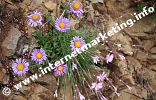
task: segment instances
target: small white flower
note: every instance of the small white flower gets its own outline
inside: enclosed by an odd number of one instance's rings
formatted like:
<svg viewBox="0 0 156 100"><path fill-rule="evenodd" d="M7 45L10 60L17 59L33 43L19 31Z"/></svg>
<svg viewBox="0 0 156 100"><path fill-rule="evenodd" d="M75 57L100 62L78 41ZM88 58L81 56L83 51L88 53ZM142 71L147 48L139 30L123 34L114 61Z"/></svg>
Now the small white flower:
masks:
<svg viewBox="0 0 156 100"><path fill-rule="evenodd" d="M97 55L93 57L92 58L94 63L96 64L100 61L98 56Z"/></svg>
<svg viewBox="0 0 156 100"><path fill-rule="evenodd" d="M85 100L85 98L79 91L79 96L80 100Z"/></svg>
<svg viewBox="0 0 156 100"><path fill-rule="evenodd" d="M106 61L107 63L112 62L114 58L114 54L109 53L109 54L106 55Z"/></svg>

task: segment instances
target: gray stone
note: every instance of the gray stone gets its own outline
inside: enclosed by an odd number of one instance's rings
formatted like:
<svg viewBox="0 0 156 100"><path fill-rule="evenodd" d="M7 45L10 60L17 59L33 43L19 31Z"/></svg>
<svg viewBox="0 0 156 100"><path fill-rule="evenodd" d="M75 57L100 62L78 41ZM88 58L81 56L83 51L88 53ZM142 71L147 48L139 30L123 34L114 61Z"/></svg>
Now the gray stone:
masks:
<svg viewBox="0 0 156 100"><path fill-rule="evenodd" d="M5 39L2 44L2 52L3 56L7 56L8 57L14 54L15 52L16 47L19 39L21 35L21 32L16 28L12 26L10 29L10 32L9 30L8 35Z"/></svg>

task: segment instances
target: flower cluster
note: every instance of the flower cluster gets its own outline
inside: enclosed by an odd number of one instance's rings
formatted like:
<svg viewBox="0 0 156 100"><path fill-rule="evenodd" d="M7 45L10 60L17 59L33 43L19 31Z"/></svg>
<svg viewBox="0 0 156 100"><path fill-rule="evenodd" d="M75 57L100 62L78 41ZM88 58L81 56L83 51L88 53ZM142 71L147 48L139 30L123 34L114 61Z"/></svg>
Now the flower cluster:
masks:
<svg viewBox="0 0 156 100"><path fill-rule="evenodd" d="M93 90L97 91L101 89L102 89L103 85L103 81L106 79L107 75L104 71L103 73L98 76L97 77L98 82L96 82L92 83L92 86L90 88Z"/></svg>
<svg viewBox="0 0 156 100"><path fill-rule="evenodd" d="M57 18L55 24L56 29L62 32L65 32L70 29L70 23L69 19L68 19L64 17L59 17L61 18ZM74 1L70 3L70 12L72 12L78 16L78 17L82 16L83 11L83 7L82 3L76 0L74 0Z"/></svg>
<svg viewBox="0 0 156 100"><path fill-rule="evenodd" d="M71 59L73 60L71 63L71 67L66 64L62 63L60 63L54 67L54 73L60 76L62 76L66 74L69 75L71 75L72 74L67 72L69 72L81 74L81 73L77 72L81 70L80 68L82 63L81 64L77 61L74 60L76 59ZM12 64L12 68L15 74L22 75L26 74L26 73L29 69L29 64L26 59L23 59L19 58L21 59L16 59L16 61ZM68 29L69 31L71 26L70 24L70 20L62 15L56 19L55 23L55 27L58 31L55 33L60 32L58 33L64 32L68 32ZM76 52L86 45L86 43L85 38L78 36L71 36L69 42L70 48L72 52ZM31 55L31 60L39 64L44 64L44 62L49 56L49 54L47 58L46 51L43 48L37 49L32 50ZM98 79L92 83L91 86L89 84L90 89L96 92L97 94L103 88L105 81L106 79L107 81L107 74L104 72L95 77ZM32 27L36 27L42 25L42 19L43 21L42 13L38 11L32 11L28 17L28 24L32 26ZM75 1L70 2L69 9L70 7L70 13L72 13L76 15L78 17L82 16L83 12L83 4L77 0L73 0ZM107 64L112 62L114 58L114 54L112 53L108 53L105 58ZM93 56L89 55L90 58L92 58L92 61L89 62L94 62L91 64L98 64L100 61L100 57L96 55ZM85 100L85 96L81 94L82 93L78 91L78 95L80 100ZM118 96L121 95L117 92L117 88L113 85L110 83L112 86L115 92ZM103 95L99 97L102 100L106 100L108 99L103 96ZM120 55L118 56L123 60L124 60L124 56ZM55 93L55 97L57 97L57 93ZM126 85L127 87L129 86L127 85ZM40 46L43 47L45 46ZM83 71L83 66L82 69ZM79 75L82 76L84 75Z"/></svg>
<svg viewBox="0 0 156 100"><path fill-rule="evenodd" d="M42 25L42 21L43 17L42 19L42 13L37 11L33 11L33 13L32 11L28 17L28 24L35 27L41 25ZM57 17L55 25L56 29L60 31L65 32L70 29L70 23L69 19L62 17L58 18ZM79 17L82 16L83 11L83 7L82 3L76 0L74 0L74 1L70 3L70 12L74 13L75 14Z"/></svg>
<svg viewBox="0 0 156 100"><path fill-rule="evenodd" d="M25 74L27 74L25 73L29 70L28 66L29 68L29 64L25 59L19 58L21 59L17 59L13 62L12 67L13 70L15 74L17 74L21 76ZM43 61L47 59L47 57L45 52L42 48L40 49L34 49L31 54L31 56L32 54L31 59L37 63L42 64Z"/></svg>

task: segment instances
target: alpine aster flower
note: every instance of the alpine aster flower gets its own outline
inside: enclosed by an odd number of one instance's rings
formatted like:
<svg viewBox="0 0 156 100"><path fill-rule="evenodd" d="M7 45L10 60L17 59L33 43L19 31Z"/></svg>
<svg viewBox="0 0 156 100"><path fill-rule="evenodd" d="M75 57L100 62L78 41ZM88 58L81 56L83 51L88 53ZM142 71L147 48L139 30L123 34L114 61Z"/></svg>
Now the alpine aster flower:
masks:
<svg viewBox="0 0 156 100"><path fill-rule="evenodd" d="M61 18L57 18L56 21L55 25L56 29L60 31L65 32L70 29L70 23L69 19L60 17Z"/></svg>
<svg viewBox="0 0 156 100"><path fill-rule="evenodd" d="M98 81L102 82L106 79L107 75L104 71L103 73L98 76L97 77Z"/></svg>
<svg viewBox="0 0 156 100"><path fill-rule="evenodd" d="M31 59L37 63L42 64L43 60L46 60L47 58L47 56L44 50L42 48L40 49L34 49L32 52Z"/></svg>
<svg viewBox="0 0 156 100"><path fill-rule="evenodd" d="M74 39L71 40L71 45L72 49L70 50L75 51L77 50L75 49L79 49L86 44L85 41L81 38L76 36L72 38Z"/></svg>
<svg viewBox="0 0 156 100"><path fill-rule="evenodd" d="M16 59L16 61L12 64L12 68L15 74L17 74L21 76L27 72L28 70L29 63L25 61L27 60L23 59L19 58L21 59Z"/></svg>
<svg viewBox="0 0 156 100"><path fill-rule="evenodd" d="M101 83L95 83L97 82L91 84L93 85L89 88L96 90L94 91L96 91L100 90L103 86L103 85L102 81Z"/></svg>
<svg viewBox="0 0 156 100"><path fill-rule="evenodd" d="M81 16L82 16L83 11L83 7L82 3L76 0L74 0L74 1L70 3L70 11L77 15L78 17Z"/></svg>
<svg viewBox="0 0 156 100"><path fill-rule="evenodd" d="M35 11L31 12L32 13L28 16L29 20L28 18L28 24L35 27L39 25L42 25L42 21L43 17L42 19L42 13L37 11Z"/></svg>
<svg viewBox="0 0 156 100"><path fill-rule="evenodd" d="M96 64L100 61L98 56L97 55L93 57L92 58L94 63Z"/></svg>
<svg viewBox="0 0 156 100"><path fill-rule="evenodd" d="M60 66L55 66L54 73L59 74L57 75L62 75L66 73L67 71L67 65L63 64L58 65Z"/></svg>
<svg viewBox="0 0 156 100"><path fill-rule="evenodd" d="M108 63L113 61L114 56L115 55L110 53L106 55L106 62Z"/></svg>
<svg viewBox="0 0 156 100"><path fill-rule="evenodd" d="M85 100L85 98L79 91L79 96L80 100Z"/></svg>
<svg viewBox="0 0 156 100"><path fill-rule="evenodd" d="M73 71L77 70L77 64L74 64L73 62L72 69Z"/></svg>

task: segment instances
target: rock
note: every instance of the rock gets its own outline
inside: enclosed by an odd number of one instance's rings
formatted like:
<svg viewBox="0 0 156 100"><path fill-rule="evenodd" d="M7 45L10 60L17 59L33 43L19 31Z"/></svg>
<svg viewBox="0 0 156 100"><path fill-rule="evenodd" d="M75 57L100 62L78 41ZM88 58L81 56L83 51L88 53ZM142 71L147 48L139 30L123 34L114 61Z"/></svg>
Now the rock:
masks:
<svg viewBox="0 0 156 100"><path fill-rule="evenodd" d="M16 54L21 55L23 54L24 50L26 47L27 45L29 48L30 40L24 36L21 36L19 40L18 41L16 49Z"/></svg>
<svg viewBox="0 0 156 100"><path fill-rule="evenodd" d="M4 1L12 5L13 5L13 1L12 3L11 0L6 0Z"/></svg>
<svg viewBox="0 0 156 100"><path fill-rule="evenodd" d="M125 13L126 13L128 8L130 7L130 0L121 0L123 1L115 0L110 0L108 1L106 0L106 4L108 11L112 18L117 18L121 16Z"/></svg>
<svg viewBox="0 0 156 100"><path fill-rule="evenodd" d="M156 72L156 65L153 65L149 66L151 70L155 70Z"/></svg>
<svg viewBox="0 0 156 100"><path fill-rule="evenodd" d="M73 29L74 28L76 27L74 26L80 22L77 20L71 19L70 21L70 25Z"/></svg>
<svg viewBox="0 0 156 100"><path fill-rule="evenodd" d="M132 87L132 90L131 91L127 89L124 89L120 91L121 95L122 96L118 96L120 97L113 99L116 100L140 100L140 98L138 98L137 96L141 97L147 98L147 90L143 89L145 90L141 90L140 88L136 87ZM131 94L135 94L135 95L134 95ZM136 96L134 96L136 95L138 95Z"/></svg>
<svg viewBox="0 0 156 100"><path fill-rule="evenodd" d="M47 89L44 87L38 84L35 84L34 91L33 93L35 94L44 92L48 90L49 89Z"/></svg>
<svg viewBox="0 0 156 100"><path fill-rule="evenodd" d="M133 50L130 43L131 40L126 36L124 36L124 35L120 33L116 33L114 36L113 35L111 40L115 41L119 41L120 45L121 43L121 48L119 48L120 50L124 52L124 53L128 55L132 55L133 54Z"/></svg>
<svg viewBox="0 0 156 100"><path fill-rule="evenodd" d="M21 3L19 3L19 6L27 11L30 9L28 9L28 5L32 4L31 3L31 0L25 0Z"/></svg>
<svg viewBox="0 0 156 100"><path fill-rule="evenodd" d="M151 85L153 90L155 90L156 88L156 83L155 85L156 79L156 75L155 71L151 71L150 69L146 69L146 73L143 75L146 76L150 81L151 79L150 84Z"/></svg>
<svg viewBox="0 0 156 100"><path fill-rule="evenodd" d="M32 51L35 47L39 47L39 46L34 36L33 38L32 36L31 41L29 49L30 47L30 51Z"/></svg>
<svg viewBox="0 0 156 100"><path fill-rule="evenodd" d="M29 100L55 100L52 98L54 98L51 92L51 90L49 90L46 88L38 84L35 84L33 88L33 91L29 91L33 93L29 96ZM51 82L50 84L52 84Z"/></svg>
<svg viewBox="0 0 156 100"><path fill-rule="evenodd" d="M31 87L27 86L22 86L22 89L21 87L20 92L24 94L24 95L28 95L30 93L31 89Z"/></svg>
<svg viewBox="0 0 156 100"><path fill-rule="evenodd" d="M142 61L146 61L148 57L148 54L144 52L139 50L138 52L137 50L137 53L136 58Z"/></svg>
<svg viewBox="0 0 156 100"><path fill-rule="evenodd" d="M156 54L156 47L153 47L150 51L150 53Z"/></svg>
<svg viewBox="0 0 156 100"><path fill-rule="evenodd" d="M132 73L134 70L134 69L137 70L142 68L142 66L138 60L133 57L127 57L128 65L128 67Z"/></svg>
<svg viewBox="0 0 156 100"><path fill-rule="evenodd" d="M39 0L35 1L37 0L32 0L31 5L31 7L36 7L43 3L45 0Z"/></svg>
<svg viewBox="0 0 156 100"><path fill-rule="evenodd" d="M156 59L156 55L149 55L149 58L147 59Z"/></svg>
<svg viewBox="0 0 156 100"><path fill-rule="evenodd" d="M139 20L141 21L137 21L137 23L133 24L135 25L130 28L126 28L126 32L131 33L146 33L147 31L147 33L154 29L155 29L156 24L155 21L151 21L148 17L144 17L146 18ZM133 13L135 12L134 10Z"/></svg>
<svg viewBox="0 0 156 100"><path fill-rule="evenodd" d="M22 96L18 95L14 95L12 99L10 100L28 100Z"/></svg>
<svg viewBox="0 0 156 100"><path fill-rule="evenodd" d="M39 78L40 79L35 82L37 82L41 85L45 87L53 92L57 89L57 83L55 77L52 75L44 75L43 77Z"/></svg>
<svg viewBox="0 0 156 100"><path fill-rule="evenodd" d="M150 40L146 40L144 41L143 42L143 46L146 51L148 51L154 46L154 42L153 42Z"/></svg>
<svg viewBox="0 0 156 100"><path fill-rule="evenodd" d="M156 79L152 80L150 83L150 87L151 85L152 90L156 90L156 86L155 82L156 84Z"/></svg>
<svg viewBox="0 0 156 100"><path fill-rule="evenodd" d="M45 2L44 5L48 10L53 11L55 9L56 11L56 8L57 4L51 1L47 1L49 2Z"/></svg>
<svg viewBox="0 0 156 100"><path fill-rule="evenodd" d="M122 75L128 74L127 64L126 60L121 61L117 62L119 68L121 73L122 73Z"/></svg>
<svg viewBox="0 0 156 100"><path fill-rule="evenodd" d="M0 81L3 81L4 77L5 79L5 74L3 70L0 69Z"/></svg>
<svg viewBox="0 0 156 100"><path fill-rule="evenodd" d="M7 96L3 95L4 94L0 93L0 99L3 100L9 100ZM10 98L10 100L11 100L11 99Z"/></svg>
<svg viewBox="0 0 156 100"><path fill-rule="evenodd" d="M123 78L124 79L126 80L126 83L131 83L129 84L135 85L135 81L132 74L126 74L128 75L124 75Z"/></svg>
<svg viewBox="0 0 156 100"><path fill-rule="evenodd" d="M5 39L2 44L2 52L3 56L7 56L8 57L14 54L15 52L16 47L19 39L21 35L21 32L16 28L12 26L10 29L10 32L9 30L8 35Z"/></svg>
<svg viewBox="0 0 156 100"><path fill-rule="evenodd" d="M127 33L130 35L136 37L147 37L149 35L146 33Z"/></svg>
<svg viewBox="0 0 156 100"><path fill-rule="evenodd" d="M103 0L92 0L92 3L103 3L105 1Z"/></svg>

